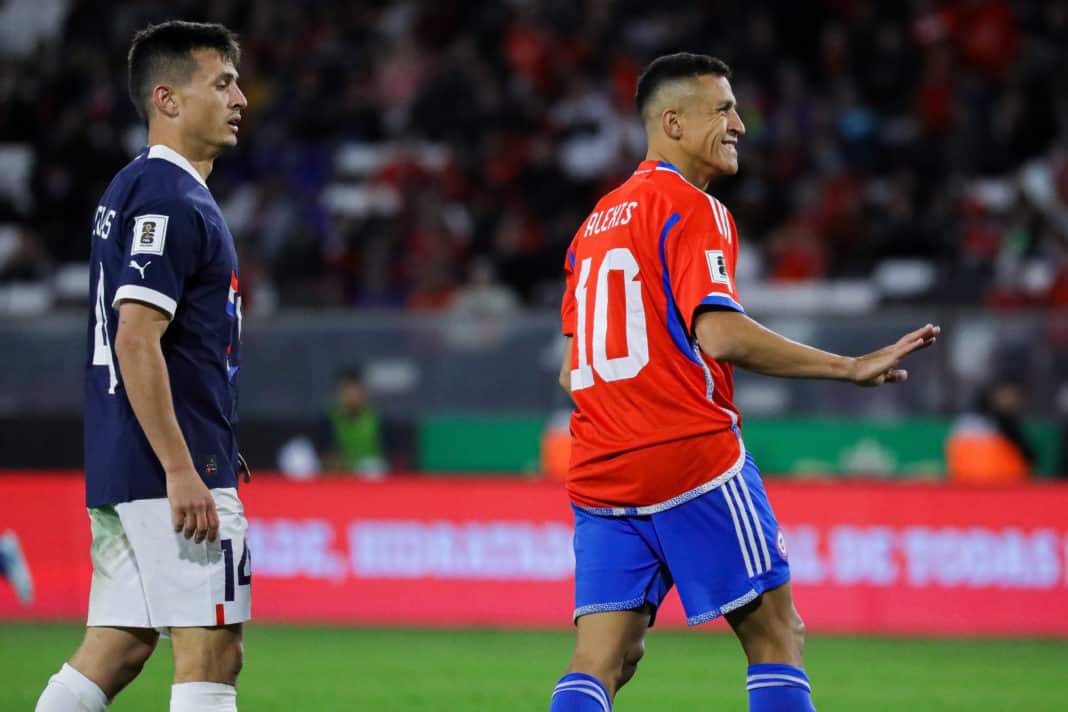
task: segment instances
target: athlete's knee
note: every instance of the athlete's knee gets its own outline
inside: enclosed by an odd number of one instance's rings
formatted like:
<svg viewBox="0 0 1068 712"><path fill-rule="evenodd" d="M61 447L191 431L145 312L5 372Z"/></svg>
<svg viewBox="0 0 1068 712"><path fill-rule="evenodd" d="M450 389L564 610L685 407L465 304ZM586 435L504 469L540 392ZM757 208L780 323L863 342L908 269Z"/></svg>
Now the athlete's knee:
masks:
<svg viewBox="0 0 1068 712"><path fill-rule="evenodd" d="M193 682L197 681L214 682L234 685L243 665L243 643L241 635L228 635L216 630L209 632L202 629L196 629L174 638L174 646L175 682Z"/></svg>
<svg viewBox="0 0 1068 712"><path fill-rule="evenodd" d="M229 671L235 682L243 668L244 662L244 649L243 640L239 639L231 646L229 653Z"/></svg>
<svg viewBox="0 0 1068 712"><path fill-rule="evenodd" d="M154 652L158 638L154 635L136 636L116 635L111 632L90 631L70 660L72 666L99 686L109 698L113 697L140 674L145 664Z"/></svg>
<svg viewBox="0 0 1068 712"><path fill-rule="evenodd" d="M571 673L583 673L595 677L601 682L612 696L620 685L623 662L621 656L611 651L602 650L576 649L566 672Z"/></svg>
<svg viewBox="0 0 1068 712"><path fill-rule="evenodd" d="M804 623L794 607L788 589L772 591L744 609L727 616L742 644L751 664L766 663L778 663L801 665L806 632Z"/></svg>
<svg viewBox="0 0 1068 712"><path fill-rule="evenodd" d="M636 672L638 664L644 654L644 640L636 640L618 649L602 648L598 649L580 648L575 650L568 672L582 672L598 678L613 694L630 680Z"/></svg>
<svg viewBox="0 0 1068 712"><path fill-rule="evenodd" d="M131 680L139 674L155 650L155 642L138 641L139 642L130 645L123 652L118 661L123 672Z"/></svg>
<svg viewBox="0 0 1068 712"><path fill-rule="evenodd" d="M205 679L232 685L236 685L237 678L243 668L244 654L244 647L242 639L238 638L220 646L214 659L214 665L209 669L205 671Z"/></svg>
<svg viewBox="0 0 1068 712"><path fill-rule="evenodd" d="M807 633L807 629L804 622L800 616L796 611L792 611L792 615L787 625L794 644L797 648L799 653L803 651Z"/></svg>
<svg viewBox="0 0 1068 712"><path fill-rule="evenodd" d="M636 672L638 664L644 655L645 646L643 640L639 640L625 651L623 657L621 670L618 678L617 689L623 686L633 677Z"/></svg>

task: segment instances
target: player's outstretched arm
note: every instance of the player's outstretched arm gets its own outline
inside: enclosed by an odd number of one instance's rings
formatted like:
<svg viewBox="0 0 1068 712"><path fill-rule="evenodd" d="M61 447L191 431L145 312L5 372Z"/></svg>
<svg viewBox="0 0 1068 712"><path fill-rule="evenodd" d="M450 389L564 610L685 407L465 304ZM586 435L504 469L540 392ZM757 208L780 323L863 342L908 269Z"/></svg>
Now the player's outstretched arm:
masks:
<svg viewBox="0 0 1068 712"><path fill-rule="evenodd" d="M761 325L744 314L734 311L716 310L703 312L695 319L695 332L702 350L711 357L762 374L782 377L831 379L847 381L860 386L872 387L907 380L907 371L897 368L901 359L911 352L932 345L940 332L940 326L928 324L904 336L895 343L861 357L848 357L824 351L795 342Z"/></svg>
<svg viewBox="0 0 1068 712"><path fill-rule="evenodd" d="M115 341L115 351L128 399L140 425L166 473L168 498L170 502L174 529L198 543L204 540L216 541L219 523L211 493L197 473L174 411L167 367L159 342L169 323L168 316L150 306L132 301L123 301L119 308L119 321Z"/></svg>

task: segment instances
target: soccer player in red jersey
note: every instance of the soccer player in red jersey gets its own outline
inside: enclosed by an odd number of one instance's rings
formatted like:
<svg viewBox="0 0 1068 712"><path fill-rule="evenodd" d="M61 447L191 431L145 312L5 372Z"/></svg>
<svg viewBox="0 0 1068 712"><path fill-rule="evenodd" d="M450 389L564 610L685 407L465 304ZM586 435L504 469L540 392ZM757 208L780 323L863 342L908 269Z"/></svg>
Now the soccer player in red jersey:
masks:
<svg viewBox="0 0 1068 712"><path fill-rule="evenodd" d="M738 144L745 131L730 84L730 70L720 59L683 52L656 59L638 80L636 103L648 136L648 156L626 182L602 198L577 232L566 255L567 286L562 307L562 330L567 339L560 380L577 405L571 421L573 440L567 486L575 516L577 642L569 668L553 692L550 712L609 711L616 691L634 675L646 634L665 595L676 584L691 626L724 615L740 640L749 664L747 687L752 712L813 710L810 685L802 666L803 625L792 601L786 543L772 512L755 463L743 444L740 414L732 399L734 366L772 376L842 380L864 387L903 382L908 374L897 366L906 354L934 343L940 327L928 324L887 347L860 357L844 357L792 342L747 317L734 280L739 236L730 211L705 190L712 178L738 172Z"/></svg>

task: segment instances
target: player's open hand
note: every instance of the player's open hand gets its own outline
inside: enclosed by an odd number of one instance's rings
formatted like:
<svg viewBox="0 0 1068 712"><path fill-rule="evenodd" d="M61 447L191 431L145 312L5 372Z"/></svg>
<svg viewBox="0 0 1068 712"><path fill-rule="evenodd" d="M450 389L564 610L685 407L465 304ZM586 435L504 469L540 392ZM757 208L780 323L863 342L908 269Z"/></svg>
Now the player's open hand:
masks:
<svg viewBox="0 0 1068 712"><path fill-rule="evenodd" d="M908 376L908 371L897 367L902 358L911 353L934 344L940 332L940 326L929 324L907 334L894 344L866 355L854 359L849 380L858 386L867 387L874 387L889 383L897 383L905 381Z"/></svg>
<svg viewBox="0 0 1068 712"><path fill-rule="evenodd" d="M167 491L172 513L172 522L175 532L183 532L186 539L191 539L196 543L201 543L206 539L210 542L214 542L218 536L219 522L214 500L210 491L195 471L191 470L167 474Z"/></svg>

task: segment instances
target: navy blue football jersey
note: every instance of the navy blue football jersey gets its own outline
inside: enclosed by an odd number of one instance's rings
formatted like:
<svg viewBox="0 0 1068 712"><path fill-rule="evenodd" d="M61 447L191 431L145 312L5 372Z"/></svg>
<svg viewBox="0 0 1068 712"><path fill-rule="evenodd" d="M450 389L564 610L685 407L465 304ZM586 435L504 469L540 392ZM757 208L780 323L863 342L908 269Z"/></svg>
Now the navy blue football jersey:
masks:
<svg viewBox="0 0 1068 712"><path fill-rule="evenodd" d="M208 488L237 487L237 381L241 320L241 301L236 250L221 211L200 175L181 154L158 144L143 152L115 176L102 198L92 222L91 275L84 425L87 505L91 507L143 499L166 497L165 474L129 404L114 349L119 303L131 300L151 305L171 317L160 343L168 370L175 413L195 465Z"/></svg>

